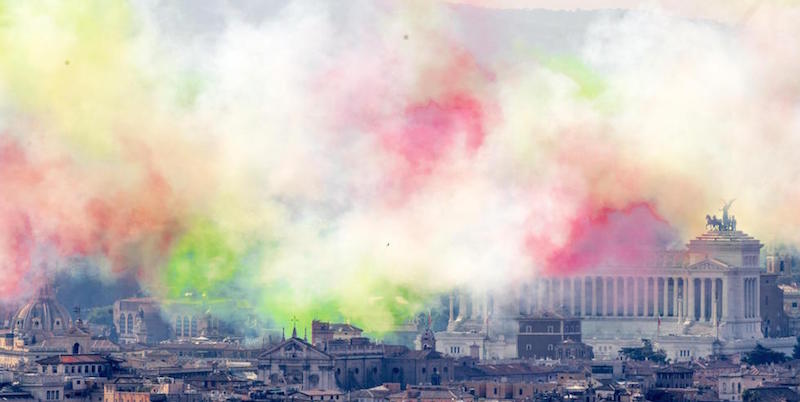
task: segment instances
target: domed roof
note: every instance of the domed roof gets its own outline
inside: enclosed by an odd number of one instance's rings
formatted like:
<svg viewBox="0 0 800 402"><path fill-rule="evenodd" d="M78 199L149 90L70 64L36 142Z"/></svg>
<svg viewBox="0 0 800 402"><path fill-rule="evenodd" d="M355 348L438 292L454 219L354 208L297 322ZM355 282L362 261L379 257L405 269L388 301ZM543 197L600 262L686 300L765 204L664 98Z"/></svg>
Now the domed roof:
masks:
<svg viewBox="0 0 800 402"><path fill-rule="evenodd" d="M67 309L56 300L49 285L45 285L40 290L37 296L19 309L15 315L12 322L12 327L15 333L22 335L42 333L48 333L55 334L62 333L72 327L72 322L71 317Z"/></svg>

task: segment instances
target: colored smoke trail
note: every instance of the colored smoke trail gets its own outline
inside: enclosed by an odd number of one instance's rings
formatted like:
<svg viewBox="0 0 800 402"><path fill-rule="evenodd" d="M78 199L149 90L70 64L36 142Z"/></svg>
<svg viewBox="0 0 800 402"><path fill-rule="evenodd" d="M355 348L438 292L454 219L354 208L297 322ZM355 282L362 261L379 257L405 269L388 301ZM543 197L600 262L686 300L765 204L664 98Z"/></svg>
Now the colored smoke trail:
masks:
<svg viewBox="0 0 800 402"><path fill-rule="evenodd" d="M798 34L796 5L767 3L738 25L685 20L657 10L594 15L575 54L548 54L519 36L505 37L488 28L484 34L495 49L476 49L466 38L465 8L448 4L357 2L342 7L298 1L268 12L221 8L210 22L177 5L97 1L53 3L0 2L0 271L6 279L0 289L9 300L30 294L30 279L54 269L77 269L68 262L78 256L102 267L108 275L132 274L154 295L172 299L190 293L207 300L234 299L238 307L217 313L226 317L249 305L260 318L286 324L290 317L348 320L378 334L407 319L454 286L496 291L538 275L582 272L607 263L639 261L648 248L672 245L702 230L705 213L715 213L721 198L733 198L741 228L768 242L798 242L795 150L800 144L800 54L788 45Z"/></svg>

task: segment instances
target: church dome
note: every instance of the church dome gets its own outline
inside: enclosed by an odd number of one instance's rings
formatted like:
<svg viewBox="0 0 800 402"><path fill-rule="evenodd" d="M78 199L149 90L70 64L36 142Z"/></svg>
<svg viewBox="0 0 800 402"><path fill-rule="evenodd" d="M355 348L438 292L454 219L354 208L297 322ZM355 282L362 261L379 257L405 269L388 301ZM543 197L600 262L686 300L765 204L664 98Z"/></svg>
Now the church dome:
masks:
<svg viewBox="0 0 800 402"><path fill-rule="evenodd" d="M20 308L14 316L11 324L15 333L22 335L40 333L61 333L72 327L72 321L68 310L56 300L49 285L45 285L39 292L37 296Z"/></svg>

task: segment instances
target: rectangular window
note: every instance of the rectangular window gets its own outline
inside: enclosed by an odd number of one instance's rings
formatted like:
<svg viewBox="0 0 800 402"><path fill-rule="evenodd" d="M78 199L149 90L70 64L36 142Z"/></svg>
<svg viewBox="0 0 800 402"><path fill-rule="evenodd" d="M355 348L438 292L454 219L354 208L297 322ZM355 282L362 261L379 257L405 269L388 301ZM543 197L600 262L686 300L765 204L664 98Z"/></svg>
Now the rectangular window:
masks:
<svg viewBox="0 0 800 402"><path fill-rule="evenodd" d="M796 302L792 302L792 308L796 308L798 307L798 303Z"/></svg>

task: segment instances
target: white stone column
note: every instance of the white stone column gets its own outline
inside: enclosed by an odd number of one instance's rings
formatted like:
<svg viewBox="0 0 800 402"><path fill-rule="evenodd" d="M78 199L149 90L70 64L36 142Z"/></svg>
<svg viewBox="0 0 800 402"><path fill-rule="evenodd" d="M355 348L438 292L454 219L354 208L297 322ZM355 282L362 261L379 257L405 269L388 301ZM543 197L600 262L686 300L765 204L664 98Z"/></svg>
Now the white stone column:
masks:
<svg viewBox="0 0 800 402"><path fill-rule="evenodd" d="M662 286L663 292L662 296L663 304L663 308L661 314L662 317L667 317L669 309L669 297L668 292L669 288L668 283L668 277L662 277Z"/></svg>
<svg viewBox="0 0 800 402"><path fill-rule="evenodd" d="M586 277L584 281L584 288L583 290L585 306L583 313L584 316L589 315L593 315L593 300L594 294L593 285L593 281L591 277ZM588 292L591 295L587 295Z"/></svg>
<svg viewBox="0 0 800 402"><path fill-rule="evenodd" d="M599 316L603 316L603 308L605 307L603 301L604 291L605 289L602 277L596 277L593 292L594 290L595 308L594 315Z"/></svg>
<svg viewBox="0 0 800 402"><path fill-rule="evenodd" d="M622 316L626 316L627 314L628 306L628 302L627 293L628 295L627 277L623 277L622 280L622 286L621 290L622 298Z"/></svg>
<svg viewBox="0 0 800 402"><path fill-rule="evenodd" d="M728 296L729 288L728 282L728 278L723 276L722 281L721 303L722 303L721 321L726 322L729 316Z"/></svg>
<svg viewBox="0 0 800 402"><path fill-rule="evenodd" d="M641 310L641 316L646 315L646 307L644 301L646 294L646 277L638 277L636 281L637 290L636 299L636 315L639 316Z"/></svg>
<svg viewBox="0 0 800 402"><path fill-rule="evenodd" d="M749 302L749 278L745 278L743 279L744 287L744 295L743 299L744 311L744 318L749 318L749 313L750 309Z"/></svg>
<svg viewBox="0 0 800 402"><path fill-rule="evenodd" d="M467 317L467 298L465 294L465 291L463 289L458 291L459 311L458 315L458 319L466 319Z"/></svg>
<svg viewBox="0 0 800 402"><path fill-rule="evenodd" d="M685 280L686 287L687 291L685 296L687 300L685 304L687 305L687 312L686 316L688 317L689 321L695 321L694 296L695 287L694 284L694 279L688 276Z"/></svg>
<svg viewBox="0 0 800 402"><path fill-rule="evenodd" d="M608 276L605 281L605 288L604 290L606 297L607 302L604 307L605 309L606 315L615 316L614 307L615 309L614 296L615 287L614 284L614 279Z"/></svg>
<svg viewBox="0 0 800 402"><path fill-rule="evenodd" d="M753 317L752 298L753 291L752 284L752 278L748 278L748 295L747 299L748 301L748 318L752 318Z"/></svg>
<svg viewBox="0 0 800 402"><path fill-rule="evenodd" d="M472 296L472 306L470 318L474 320L480 320L481 316L482 306L482 297L480 293L476 292Z"/></svg>
<svg viewBox="0 0 800 402"><path fill-rule="evenodd" d="M749 299L750 289L750 283L749 278L744 278L744 299L743 299L745 311L744 315L745 319L750 317L750 303Z"/></svg>
<svg viewBox="0 0 800 402"><path fill-rule="evenodd" d="M717 309L718 311L718 299L717 278L713 278L711 285L712 290L711 291L712 303L711 320L715 325L718 320Z"/></svg>
<svg viewBox="0 0 800 402"><path fill-rule="evenodd" d="M453 322L454 320L454 295L452 291L449 296L449 323Z"/></svg>
<svg viewBox="0 0 800 402"><path fill-rule="evenodd" d="M754 280L754 317L759 318L761 318L760 313L760 277L757 276Z"/></svg>
<svg viewBox="0 0 800 402"><path fill-rule="evenodd" d="M678 278L676 277L672 277L673 285L673 317L677 317L681 315L679 313L678 310Z"/></svg>
<svg viewBox="0 0 800 402"><path fill-rule="evenodd" d="M701 278L700 281L700 321L706 321L706 285L705 287L706 278Z"/></svg>

